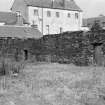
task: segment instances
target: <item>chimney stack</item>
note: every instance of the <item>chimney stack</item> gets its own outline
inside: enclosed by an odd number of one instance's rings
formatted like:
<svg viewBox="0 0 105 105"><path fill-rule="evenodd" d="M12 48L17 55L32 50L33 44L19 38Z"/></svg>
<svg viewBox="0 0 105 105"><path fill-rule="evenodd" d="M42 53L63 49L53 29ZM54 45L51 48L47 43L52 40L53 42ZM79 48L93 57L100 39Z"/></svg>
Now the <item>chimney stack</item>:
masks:
<svg viewBox="0 0 105 105"><path fill-rule="evenodd" d="M65 10L65 0L61 0L61 5Z"/></svg>
<svg viewBox="0 0 105 105"><path fill-rule="evenodd" d="M54 0L51 0L51 6L53 9L54 5Z"/></svg>

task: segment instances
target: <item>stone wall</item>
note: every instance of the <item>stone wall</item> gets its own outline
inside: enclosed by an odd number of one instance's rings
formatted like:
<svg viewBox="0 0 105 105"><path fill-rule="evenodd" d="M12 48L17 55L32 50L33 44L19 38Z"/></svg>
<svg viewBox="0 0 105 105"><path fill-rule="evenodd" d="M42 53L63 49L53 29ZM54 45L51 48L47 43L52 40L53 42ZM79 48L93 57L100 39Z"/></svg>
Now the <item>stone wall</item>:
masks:
<svg viewBox="0 0 105 105"><path fill-rule="evenodd" d="M43 62L51 62L68 63L68 64L72 63L79 66L87 66L95 63L93 58L95 53L95 49L93 45L93 43L98 43L102 42L102 48L103 56L105 53L105 46L104 42L105 36L105 31L93 32L87 32L85 33L81 31L77 31L79 32L67 32L62 34L48 35L44 36L40 39L36 40L37 39L22 39L14 38L16 39L8 38L1 38L0 41L0 56L4 56L3 57L9 56L14 58L18 60L33 60Z"/></svg>

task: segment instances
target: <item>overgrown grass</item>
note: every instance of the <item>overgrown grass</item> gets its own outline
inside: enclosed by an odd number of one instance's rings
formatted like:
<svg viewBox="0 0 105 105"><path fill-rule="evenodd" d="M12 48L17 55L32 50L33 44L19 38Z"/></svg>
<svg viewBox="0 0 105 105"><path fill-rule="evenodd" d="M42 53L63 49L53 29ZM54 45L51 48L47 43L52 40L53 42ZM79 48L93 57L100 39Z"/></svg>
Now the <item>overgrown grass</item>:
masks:
<svg viewBox="0 0 105 105"><path fill-rule="evenodd" d="M17 105L105 105L104 103L105 101L105 72L104 70L105 68L97 67L77 67L73 65L67 65L54 63L54 64L49 63L47 64L43 63L42 65L41 63L37 64L31 63L33 64L29 64L26 66L25 67L23 71L23 75L19 77L15 78L10 78L7 80L8 86L7 93L2 94L4 95L3 99L1 95L0 100L0 105L7 105L5 104L1 104L2 100L6 99L5 100L9 103L11 101Z"/></svg>
<svg viewBox="0 0 105 105"><path fill-rule="evenodd" d="M24 67L24 62L17 62L11 59L3 58L1 58L0 61L0 76L10 76L14 74L18 74L22 72L22 70Z"/></svg>

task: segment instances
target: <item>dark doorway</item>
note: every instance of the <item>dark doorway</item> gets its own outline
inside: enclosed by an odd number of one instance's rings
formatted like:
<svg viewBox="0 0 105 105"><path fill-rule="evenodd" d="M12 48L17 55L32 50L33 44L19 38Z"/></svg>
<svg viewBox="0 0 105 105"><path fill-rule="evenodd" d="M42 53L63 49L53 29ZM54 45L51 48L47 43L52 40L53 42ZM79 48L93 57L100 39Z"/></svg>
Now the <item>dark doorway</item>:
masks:
<svg viewBox="0 0 105 105"><path fill-rule="evenodd" d="M24 52L24 59L27 60L28 60L28 50L25 49Z"/></svg>
<svg viewBox="0 0 105 105"><path fill-rule="evenodd" d="M19 59L18 60L19 53L19 49L17 48L15 48L15 60L18 61Z"/></svg>

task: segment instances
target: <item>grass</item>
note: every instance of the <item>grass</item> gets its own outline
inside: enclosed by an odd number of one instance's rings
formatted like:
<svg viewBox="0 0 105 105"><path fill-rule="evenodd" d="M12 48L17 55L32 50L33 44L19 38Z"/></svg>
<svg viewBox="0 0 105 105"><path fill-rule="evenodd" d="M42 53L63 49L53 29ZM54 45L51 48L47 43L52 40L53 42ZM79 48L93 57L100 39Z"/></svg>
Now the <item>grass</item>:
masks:
<svg viewBox="0 0 105 105"><path fill-rule="evenodd" d="M21 73L21 72L24 67L24 63L22 62L16 62L15 60L4 58L0 58L0 76L11 76L17 73L17 74Z"/></svg>
<svg viewBox="0 0 105 105"><path fill-rule="evenodd" d="M53 64L39 63L33 64L27 64L25 68L23 69L23 73L18 76L20 77L16 78L7 77L7 88L6 92L0 92L0 105L105 105L105 68L101 67L77 67L73 65Z"/></svg>

